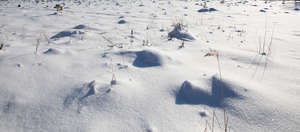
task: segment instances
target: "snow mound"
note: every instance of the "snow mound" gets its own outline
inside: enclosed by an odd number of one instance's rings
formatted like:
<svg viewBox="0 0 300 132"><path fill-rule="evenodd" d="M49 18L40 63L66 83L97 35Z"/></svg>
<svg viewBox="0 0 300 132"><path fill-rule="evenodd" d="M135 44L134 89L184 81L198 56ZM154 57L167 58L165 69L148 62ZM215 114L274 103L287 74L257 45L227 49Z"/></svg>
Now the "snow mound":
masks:
<svg viewBox="0 0 300 132"><path fill-rule="evenodd" d="M154 67L163 66L163 58L161 54L155 51L151 50L146 49L148 50L136 51L129 51L117 53L117 54L126 56L132 58L134 58L133 65L133 66L137 67L142 68Z"/></svg>
<svg viewBox="0 0 300 132"><path fill-rule="evenodd" d="M242 99L242 96L232 89L233 86L216 78L217 77L212 77L211 82L211 92L208 92L204 90L200 87L194 85L189 81L184 81L180 88L180 89L176 94L176 104L186 104L197 105L201 104L210 106L211 107L221 107L222 103L222 91L224 91L225 106L226 104L226 99L230 98L233 99L233 98Z"/></svg>
<svg viewBox="0 0 300 132"><path fill-rule="evenodd" d="M98 83L94 80L90 82L83 85L82 87L74 89L72 93L67 96L64 100L64 107L67 108L71 107L73 104L77 104L78 106L78 110L80 113L80 109L84 106L87 105L88 100L86 100L90 97L94 97L93 96L98 98L103 95L108 94L110 91L110 89L108 85L105 85L103 86Z"/></svg>
<svg viewBox="0 0 300 132"><path fill-rule="evenodd" d="M44 54L55 55L63 53L63 51L55 48L51 48L47 49L44 53L43 51Z"/></svg>
<svg viewBox="0 0 300 132"><path fill-rule="evenodd" d="M143 50L143 51L136 52L137 57L136 58L134 62L133 63L134 66L139 67L148 67L161 66L163 65L162 58L159 54L152 51L147 50Z"/></svg>

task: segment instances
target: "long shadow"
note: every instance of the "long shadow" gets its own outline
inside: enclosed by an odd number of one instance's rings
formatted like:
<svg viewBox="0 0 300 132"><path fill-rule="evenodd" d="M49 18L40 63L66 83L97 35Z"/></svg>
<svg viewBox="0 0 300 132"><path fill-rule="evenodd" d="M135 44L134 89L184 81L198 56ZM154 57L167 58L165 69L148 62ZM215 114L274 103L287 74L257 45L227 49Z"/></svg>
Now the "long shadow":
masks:
<svg viewBox="0 0 300 132"><path fill-rule="evenodd" d="M226 98L231 98L242 99L242 96L235 92L230 85L220 80L215 77L212 77L211 81L211 85L212 89L211 88L211 93L203 90L200 88L192 85L189 81L185 81L181 86L179 91L177 92L176 93L176 99L175 103L179 105L182 104L197 105L201 104L206 105L212 107L221 107L222 105L222 96L223 96L222 92L224 91L224 100L228 99ZM226 106L226 101L225 104Z"/></svg>

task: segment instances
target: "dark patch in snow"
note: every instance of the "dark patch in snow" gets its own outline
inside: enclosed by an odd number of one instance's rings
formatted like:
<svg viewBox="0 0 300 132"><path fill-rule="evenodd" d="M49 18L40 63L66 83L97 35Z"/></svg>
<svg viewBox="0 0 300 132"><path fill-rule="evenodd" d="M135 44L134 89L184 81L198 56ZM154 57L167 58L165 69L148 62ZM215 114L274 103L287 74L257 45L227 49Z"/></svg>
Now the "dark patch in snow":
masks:
<svg viewBox="0 0 300 132"><path fill-rule="evenodd" d="M208 12L214 12L218 10L214 8L203 8L198 10L199 13Z"/></svg>
<svg viewBox="0 0 300 132"><path fill-rule="evenodd" d="M171 40L174 38L185 41L191 41L196 39L189 34L185 32L183 32L183 26L181 25L175 25L173 30L172 31L168 33L168 37L170 41Z"/></svg>
<svg viewBox="0 0 300 132"><path fill-rule="evenodd" d="M64 31L60 32L57 34L51 37L50 39L57 39L65 37L71 37L77 34L84 34L84 32L78 31Z"/></svg>
<svg viewBox="0 0 300 132"><path fill-rule="evenodd" d="M211 93L205 91L198 87L194 86L191 82L187 81L184 81L184 82L177 93L176 91L176 104L184 104L197 105L201 104L210 106L211 107L221 107L222 105L222 91L224 91L224 96L225 104L226 106L226 99L229 98L233 99L234 98L241 99L242 97L237 93L233 90L232 86L223 81L216 78L217 77L212 77L211 82Z"/></svg>
<svg viewBox="0 0 300 132"><path fill-rule="evenodd" d="M13 111L15 107L15 103L11 101L7 102L8 103L4 106L3 111L4 113L8 113L13 112Z"/></svg>
<svg viewBox="0 0 300 132"><path fill-rule="evenodd" d="M125 24L127 22L125 20L121 20L117 23L120 24Z"/></svg>
<svg viewBox="0 0 300 132"><path fill-rule="evenodd" d="M51 48L47 49L44 53L45 54L51 54L55 55L56 54L60 54L62 52L58 50L53 48Z"/></svg>
<svg viewBox="0 0 300 132"><path fill-rule="evenodd" d="M162 66L163 64L162 58L159 54L149 50L142 50L144 51L131 52L133 51L125 52L120 52L120 55L123 55L128 56L136 59L134 61L133 63L133 66L143 68L151 67Z"/></svg>
<svg viewBox="0 0 300 132"><path fill-rule="evenodd" d="M162 61L159 55L155 53L150 51L144 50L145 51L136 52L136 56L137 56L134 62L133 63L134 66L139 67L149 67L160 66L162 65Z"/></svg>
<svg viewBox="0 0 300 132"><path fill-rule="evenodd" d="M123 69L127 69L129 67L127 65L123 65L120 63L117 64L119 70L120 68L120 70Z"/></svg>
<svg viewBox="0 0 300 132"><path fill-rule="evenodd" d="M80 24L82 25L78 25L74 27L72 28L74 29L83 29L87 28L87 26Z"/></svg>
<svg viewBox="0 0 300 132"><path fill-rule="evenodd" d="M57 12L55 12L53 13L47 15L49 16L57 15Z"/></svg>
<svg viewBox="0 0 300 132"><path fill-rule="evenodd" d="M21 68L22 66L22 64L16 64L16 67Z"/></svg>
<svg viewBox="0 0 300 132"><path fill-rule="evenodd" d="M81 100L89 96L96 94L95 80L91 82L87 85L88 91L84 96L79 99Z"/></svg>
<svg viewBox="0 0 300 132"><path fill-rule="evenodd" d="M265 13L266 11L262 9L259 11Z"/></svg>
<svg viewBox="0 0 300 132"><path fill-rule="evenodd" d="M206 112L199 112L199 115L202 117L207 117L207 116Z"/></svg>

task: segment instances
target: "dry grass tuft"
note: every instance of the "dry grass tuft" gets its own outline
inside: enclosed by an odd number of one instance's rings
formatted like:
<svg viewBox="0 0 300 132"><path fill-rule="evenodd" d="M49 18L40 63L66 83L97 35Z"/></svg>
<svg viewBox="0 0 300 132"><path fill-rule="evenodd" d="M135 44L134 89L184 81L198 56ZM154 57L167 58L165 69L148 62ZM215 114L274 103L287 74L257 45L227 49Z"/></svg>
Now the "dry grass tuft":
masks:
<svg viewBox="0 0 300 132"><path fill-rule="evenodd" d="M222 106L224 113L224 132L228 132L230 131L229 126L229 118L227 114L226 110L224 106L224 89L225 88L221 87L222 97ZM220 80L222 80L222 77L220 63L220 55L218 51L216 50L210 49L209 52L204 55L204 57L215 56L217 60L218 64L218 67ZM216 118L217 120L217 117L215 113L215 111L213 111L213 115L211 127L211 132L215 131L214 130L214 124ZM205 132L207 132L207 125L204 131ZM219 123L219 126L221 129L220 125Z"/></svg>
<svg viewBox="0 0 300 132"><path fill-rule="evenodd" d="M4 44L2 42L0 45L0 50L2 50L4 46Z"/></svg>

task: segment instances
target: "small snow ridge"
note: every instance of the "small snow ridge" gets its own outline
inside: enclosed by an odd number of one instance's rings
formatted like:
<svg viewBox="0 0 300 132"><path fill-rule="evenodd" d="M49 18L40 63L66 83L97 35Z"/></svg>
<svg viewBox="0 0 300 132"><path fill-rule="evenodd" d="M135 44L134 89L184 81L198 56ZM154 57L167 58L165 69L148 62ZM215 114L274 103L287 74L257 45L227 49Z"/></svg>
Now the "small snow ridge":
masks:
<svg viewBox="0 0 300 132"><path fill-rule="evenodd" d="M101 96L110 92L109 86L108 85L102 88L101 89L95 80L94 80L90 82L85 84L80 88L75 89L72 93L65 98L64 103L63 103L65 108L69 108L75 101L79 105L78 108L79 110L83 105L87 105L87 100L89 97L96 96Z"/></svg>
<svg viewBox="0 0 300 132"><path fill-rule="evenodd" d="M194 37L192 37L189 33L185 32L184 33L183 26L182 24L177 24L173 27L175 28L170 32L169 31L168 36L169 40L172 40L174 38L185 41L190 41L195 40Z"/></svg>
<svg viewBox="0 0 300 132"><path fill-rule="evenodd" d="M222 103L222 95L224 95L224 99L226 100L228 98L242 98L241 96L232 89L231 85L228 84L220 80L215 77L214 76L211 80L211 93L204 90L199 87L195 86L189 81L184 81L184 82L181 86L179 91L176 94L176 104L189 104L193 105L202 104L207 105L213 107L221 107ZM222 94L222 91L224 91L224 94ZM225 104L226 106L226 101Z"/></svg>
<svg viewBox="0 0 300 132"><path fill-rule="evenodd" d="M267 11L263 9L262 9L259 11L265 13Z"/></svg>
<svg viewBox="0 0 300 132"><path fill-rule="evenodd" d="M98 30L96 28L90 27L83 24L79 24L81 25L78 25L72 28L72 29L79 30L83 29L88 30Z"/></svg>
<svg viewBox="0 0 300 132"><path fill-rule="evenodd" d="M80 24L82 25L78 25L74 27L72 28L74 29L84 29L89 28L87 26Z"/></svg>
<svg viewBox="0 0 300 132"><path fill-rule="evenodd" d="M88 30L94 30L94 31L98 30L98 29L84 25L85 24L82 24L78 25L74 27L73 28L68 30L62 31L51 37L50 39L58 39L66 37L76 37L76 35L81 35L85 34L85 31ZM84 32L83 30L84 28Z"/></svg>
<svg viewBox="0 0 300 132"><path fill-rule="evenodd" d="M63 31L61 32L60 32L50 38L51 39L57 39L67 37L73 37L78 34L84 34L84 32L80 31Z"/></svg>
<svg viewBox="0 0 300 132"><path fill-rule="evenodd" d="M50 48L48 49L43 53L46 54L50 54L55 55L63 53L62 52L62 51L54 48Z"/></svg>
<svg viewBox="0 0 300 132"><path fill-rule="evenodd" d="M198 10L199 13L208 12L214 12L218 10L214 8L203 8Z"/></svg>

